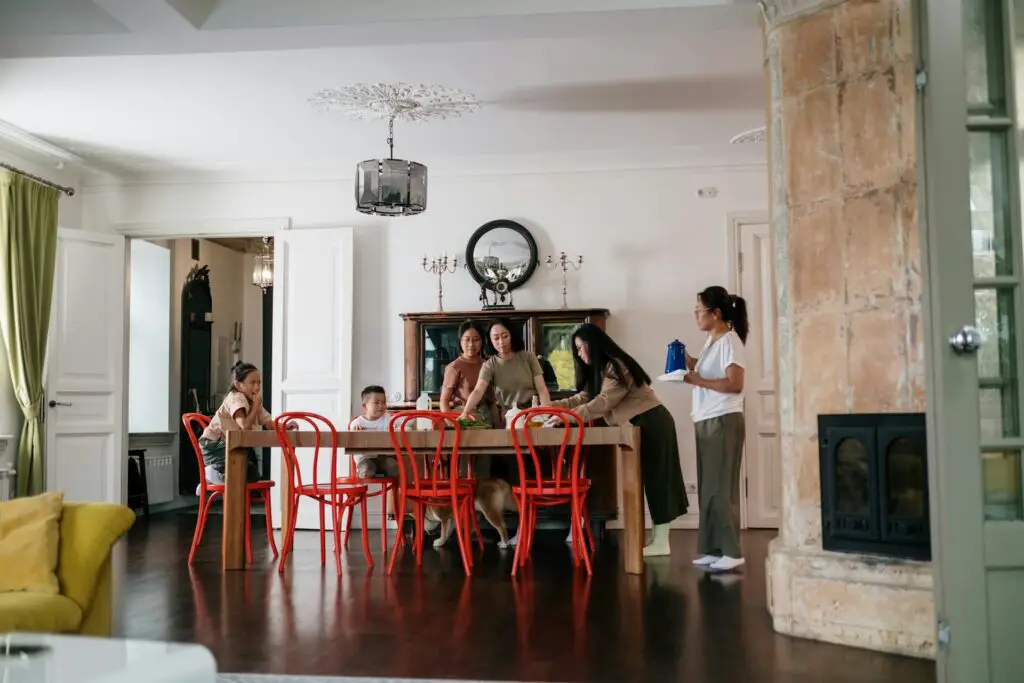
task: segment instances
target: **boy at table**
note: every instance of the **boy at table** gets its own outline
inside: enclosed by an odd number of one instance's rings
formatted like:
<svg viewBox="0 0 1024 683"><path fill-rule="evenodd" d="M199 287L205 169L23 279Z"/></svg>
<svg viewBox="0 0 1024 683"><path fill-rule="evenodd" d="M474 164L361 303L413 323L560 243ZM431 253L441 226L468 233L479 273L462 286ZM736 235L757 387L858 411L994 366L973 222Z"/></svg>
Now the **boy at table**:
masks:
<svg viewBox="0 0 1024 683"><path fill-rule="evenodd" d="M391 416L387 413L387 401L384 387L377 385L369 385L361 391L361 398L363 413L352 421L350 429L354 431L388 431L388 424ZM356 475L361 478L388 477L399 477L397 459L392 455L355 454L354 458L356 466Z"/></svg>

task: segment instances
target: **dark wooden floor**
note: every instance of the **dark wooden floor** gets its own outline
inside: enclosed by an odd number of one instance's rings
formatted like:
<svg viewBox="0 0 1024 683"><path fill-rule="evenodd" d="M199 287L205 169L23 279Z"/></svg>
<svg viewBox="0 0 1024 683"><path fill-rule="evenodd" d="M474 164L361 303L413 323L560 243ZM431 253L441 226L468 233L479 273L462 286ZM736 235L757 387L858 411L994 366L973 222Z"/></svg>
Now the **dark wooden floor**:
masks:
<svg viewBox="0 0 1024 683"><path fill-rule="evenodd" d="M137 523L128 536L126 581L121 593L121 624L128 637L202 643L214 651L220 671L331 675L456 678L487 680L730 683L929 683L935 680L933 663L791 638L774 634L766 609L764 559L771 533L755 532L745 534L748 562L742 575L712 577L688 566L696 535L692 532L673 532L674 558L650 563L645 577L623 575L614 533L599 550L593 578L574 572L561 534L538 538L532 570L514 583L508 575L512 556L489 544L469 581L464 578L455 547L440 553L427 546L422 571L416 570L411 553L406 552L394 577L386 577L381 566L368 572L355 537L341 578L336 576L331 554L326 571L321 569L316 533L299 533L291 567L279 576L258 526L252 535L259 540L255 570L222 574L219 569L219 518L213 518L192 571L185 565L195 517L172 513ZM379 553L379 538L374 535L372 547Z"/></svg>

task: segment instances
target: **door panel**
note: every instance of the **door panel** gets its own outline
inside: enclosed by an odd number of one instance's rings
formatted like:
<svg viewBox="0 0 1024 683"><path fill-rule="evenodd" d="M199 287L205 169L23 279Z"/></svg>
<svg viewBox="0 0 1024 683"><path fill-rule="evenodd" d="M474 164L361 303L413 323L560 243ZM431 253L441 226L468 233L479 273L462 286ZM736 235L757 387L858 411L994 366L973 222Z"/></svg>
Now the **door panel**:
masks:
<svg viewBox="0 0 1024 683"><path fill-rule="evenodd" d="M747 301L750 331L746 346L746 376L745 399L746 433L744 465L746 526L753 528L778 528L781 520L781 462L779 449L776 383L776 356L774 326L774 309L775 287L770 227L766 219L752 222L739 221L733 224L739 249L739 276L735 291Z"/></svg>
<svg viewBox="0 0 1024 683"><path fill-rule="evenodd" d="M281 230L275 237L275 262L272 405L275 413L300 410L317 413L331 420L340 431L346 429L350 418L352 390L351 379L353 305L353 244L351 228L308 230ZM313 502L305 499L299 506L297 528L319 528L319 507ZM312 449L300 449L298 453L304 482L312 479ZM317 480L328 480L330 466L329 457L322 450ZM273 448L270 467L276 480L280 475L281 451ZM274 524L281 526L279 497L273 496ZM339 455L339 473L347 473L349 458Z"/></svg>
<svg viewBox="0 0 1024 683"><path fill-rule="evenodd" d="M922 236L928 382L929 461L934 565L936 569L936 603L939 681L1005 683L1024 680L1024 656L1019 644L1020 615L1024 613L1024 524L1021 513L1022 404L1019 366L1022 355L1022 259L1016 105L1014 91L1011 0L925 0L920 4L919 47L927 77L920 98L919 162L925 197ZM955 342L954 334L970 325L981 332L981 346L975 350Z"/></svg>
<svg viewBox="0 0 1024 683"><path fill-rule="evenodd" d="M125 429L124 391L125 343L125 242L123 236L59 229L53 307L48 344L45 416L46 490L65 492L67 499L121 503L125 500L126 453L123 441Z"/></svg>

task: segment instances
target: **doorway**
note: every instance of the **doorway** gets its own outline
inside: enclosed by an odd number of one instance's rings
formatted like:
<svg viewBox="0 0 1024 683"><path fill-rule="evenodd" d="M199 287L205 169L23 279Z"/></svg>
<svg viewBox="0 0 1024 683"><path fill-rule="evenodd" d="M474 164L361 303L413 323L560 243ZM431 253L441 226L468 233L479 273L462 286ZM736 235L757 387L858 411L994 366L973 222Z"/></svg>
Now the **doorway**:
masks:
<svg viewBox="0 0 1024 683"><path fill-rule="evenodd" d="M746 362L745 401L746 428L744 457L741 468L742 493L741 498L741 527L778 529L781 519L781 498L782 490L776 391L777 383L775 312L776 294L770 224L767 213L734 214L729 217L729 231L728 235L732 276L730 290L746 300L750 322L750 331L745 347Z"/></svg>
<svg viewBox="0 0 1024 683"><path fill-rule="evenodd" d="M257 364L264 377L265 406L270 410L270 367L273 288L253 286L257 256L263 250L261 236L234 236L227 238L132 239L130 245L132 257L129 322L132 354L129 365L129 450L145 449L147 486L151 505L172 504L177 508L192 503L199 481L199 464L179 416L186 412L198 412L211 416L231 387L231 366L240 360ZM148 411L155 426L140 434L140 415ZM264 455L262 473L269 474L269 455ZM161 442L154 437L157 431L167 435ZM160 352L149 352L156 346Z"/></svg>

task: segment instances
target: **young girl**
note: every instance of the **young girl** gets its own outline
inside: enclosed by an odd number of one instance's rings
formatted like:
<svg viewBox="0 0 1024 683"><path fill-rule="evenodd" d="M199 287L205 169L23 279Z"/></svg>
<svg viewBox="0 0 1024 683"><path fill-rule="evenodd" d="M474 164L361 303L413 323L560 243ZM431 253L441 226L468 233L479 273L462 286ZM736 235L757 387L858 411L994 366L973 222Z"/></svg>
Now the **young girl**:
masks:
<svg viewBox="0 0 1024 683"><path fill-rule="evenodd" d="M242 430L258 430L262 428L273 429L273 418L263 407L261 374L253 364L239 361L231 369L232 387L222 403L222 407L236 422ZM199 442L203 456L207 479L211 483L223 483L226 461L224 433L218 410L201 436ZM259 461L254 448L247 448L248 461L247 480L251 482L259 480Z"/></svg>
<svg viewBox="0 0 1024 683"><path fill-rule="evenodd" d="M698 293L695 311L698 328L709 335L698 358L687 357L688 372L684 381L694 386L691 414L695 428L698 475L699 524L698 543L699 557L692 563L713 571L728 571L736 569L744 563L739 543L739 481L745 434L743 393L745 378L744 346L748 332L747 308L744 298L729 294L723 287L715 286Z"/></svg>

